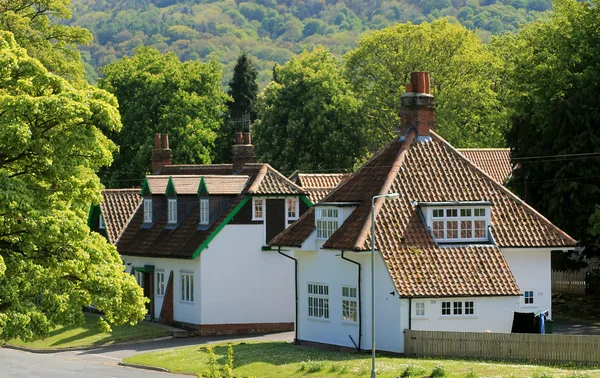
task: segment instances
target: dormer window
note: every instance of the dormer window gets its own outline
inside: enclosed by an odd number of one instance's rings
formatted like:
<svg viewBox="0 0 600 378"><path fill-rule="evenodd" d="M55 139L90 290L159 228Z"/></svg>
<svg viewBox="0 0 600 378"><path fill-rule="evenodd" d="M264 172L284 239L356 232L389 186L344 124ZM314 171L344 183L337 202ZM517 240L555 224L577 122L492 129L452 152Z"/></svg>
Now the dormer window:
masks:
<svg viewBox="0 0 600 378"><path fill-rule="evenodd" d="M475 206L465 207L461 206L445 207L427 207L425 211L428 225L430 228L434 239L439 242L457 242L488 241L488 226L490 223L490 212L489 205Z"/></svg>
<svg viewBox="0 0 600 378"><path fill-rule="evenodd" d="M286 205L287 219L291 221L292 220L297 220L299 215L299 203L297 198L288 198L286 201Z"/></svg>
<svg viewBox="0 0 600 378"><path fill-rule="evenodd" d="M200 224L203 225L208 225L209 223L209 200L207 199L200 199Z"/></svg>
<svg viewBox="0 0 600 378"><path fill-rule="evenodd" d="M144 223L152 223L152 199L144 199Z"/></svg>
<svg viewBox="0 0 600 378"><path fill-rule="evenodd" d="M105 225L104 219L102 214L100 212L99 217L99 221L98 228L100 229L104 229L106 228Z"/></svg>
<svg viewBox="0 0 600 378"><path fill-rule="evenodd" d="M171 224L176 224L177 222L177 200L175 199L168 199L168 223Z"/></svg>
<svg viewBox="0 0 600 378"><path fill-rule="evenodd" d="M264 201L266 200L259 198L253 198L253 207L252 205L253 211L253 215L252 220L264 220Z"/></svg>
<svg viewBox="0 0 600 378"><path fill-rule="evenodd" d="M339 219L339 210L336 208L318 208L315 210L316 214L315 214L317 233L317 239L325 240L329 238L339 227L340 222Z"/></svg>

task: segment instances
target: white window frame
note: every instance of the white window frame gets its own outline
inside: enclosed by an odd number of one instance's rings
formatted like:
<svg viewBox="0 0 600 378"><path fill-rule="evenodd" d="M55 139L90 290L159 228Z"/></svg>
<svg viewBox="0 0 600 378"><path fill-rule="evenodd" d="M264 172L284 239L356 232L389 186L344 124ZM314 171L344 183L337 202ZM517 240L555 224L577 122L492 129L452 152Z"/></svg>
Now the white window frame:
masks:
<svg viewBox="0 0 600 378"><path fill-rule="evenodd" d="M286 207L285 205L286 217L287 221L291 221L296 220L299 218L299 199L296 197L289 197L287 198L286 199ZM290 201L293 205L293 209L290 205Z"/></svg>
<svg viewBox="0 0 600 378"><path fill-rule="evenodd" d="M322 208L320 207L315 209L315 224L317 232L317 240L326 240L334 233L339 229L341 222L341 210L337 208L327 207Z"/></svg>
<svg viewBox="0 0 600 378"><path fill-rule="evenodd" d="M358 313L358 297L357 295L358 291L356 286L343 285L342 288L342 321L345 323L357 323L359 314Z"/></svg>
<svg viewBox="0 0 600 378"><path fill-rule="evenodd" d="M168 216L168 224L176 224L177 222L177 199L175 199L169 198L167 202L168 202L167 210Z"/></svg>
<svg viewBox="0 0 600 378"><path fill-rule="evenodd" d="M490 207L487 205L480 205L476 206L452 206L446 207L438 206L429 207L427 210L428 227L429 227L435 240L439 242L475 242L488 240L488 227L491 223ZM484 228L476 228L477 222L484 222ZM484 235L479 237L475 235L478 231L484 229ZM470 222L470 229L463 229L466 222ZM456 230L456 238L448 233L452 230ZM470 237L461 235L468 232L470 233ZM442 235L435 235L441 230ZM484 215L479 215L482 209ZM438 228L441 222L442 227ZM450 228L451 225L457 228ZM450 222L456 222L454 225Z"/></svg>
<svg viewBox="0 0 600 378"><path fill-rule="evenodd" d="M99 221L98 228L100 229L104 229L106 228L103 215L102 214L101 212L99 215Z"/></svg>
<svg viewBox="0 0 600 378"><path fill-rule="evenodd" d="M165 285L166 287L165 280L165 274L164 270L157 270L156 272L155 270L156 291L156 296L161 296L161 297L165 295Z"/></svg>
<svg viewBox="0 0 600 378"><path fill-rule="evenodd" d="M144 199L143 203L144 205L144 223L152 223L153 218L152 215L152 199Z"/></svg>
<svg viewBox="0 0 600 378"><path fill-rule="evenodd" d="M415 302L415 312L414 317L417 318L426 318L427 314L426 310L426 306L425 302Z"/></svg>
<svg viewBox="0 0 600 378"><path fill-rule="evenodd" d="M200 199L200 224L203 225L208 225L209 223L209 210L210 212L209 205L209 199Z"/></svg>
<svg viewBox="0 0 600 378"><path fill-rule="evenodd" d="M465 299L453 299L451 300L443 300L441 303L440 313L440 317L445 318L463 318L476 317L476 310L475 301L471 299L463 300ZM444 309L446 303L449 303L449 307L445 308L449 310L449 314L444 314Z"/></svg>
<svg viewBox="0 0 600 378"><path fill-rule="evenodd" d="M136 282L137 282L139 286L143 288L144 286L144 277L143 272L139 271L136 270L135 273Z"/></svg>
<svg viewBox="0 0 600 378"><path fill-rule="evenodd" d="M329 320L330 316L329 299L329 285L325 283L309 282L307 285L307 314L309 319L324 320Z"/></svg>
<svg viewBox="0 0 600 378"><path fill-rule="evenodd" d="M528 289L523 291L523 295L522 306L525 307L534 307L538 305L535 302L534 295L535 291L532 289ZM531 293L531 296L527 296L527 293ZM530 302L527 302L529 298Z"/></svg>
<svg viewBox="0 0 600 378"><path fill-rule="evenodd" d="M194 303L194 273L192 272L181 271L179 280L180 284L180 302L185 303Z"/></svg>
<svg viewBox="0 0 600 378"><path fill-rule="evenodd" d="M252 220L255 221L260 221L264 220L264 217L266 209L266 200L263 198L253 198L252 201Z"/></svg>

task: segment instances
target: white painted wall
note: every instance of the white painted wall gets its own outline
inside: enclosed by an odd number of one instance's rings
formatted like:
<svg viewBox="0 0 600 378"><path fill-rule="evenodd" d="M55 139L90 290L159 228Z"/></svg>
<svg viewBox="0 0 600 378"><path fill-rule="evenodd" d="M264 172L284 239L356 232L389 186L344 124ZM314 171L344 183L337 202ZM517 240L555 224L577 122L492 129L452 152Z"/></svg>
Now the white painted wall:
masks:
<svg viewBox="0 0 600 378"><path fill-rule="evenodd" d="M173 312L174 320L176 321L194 324L201 324L201 296L200 285L201 279L200 274L200 259L189 260L143 257L134 257L123 255L121 256L127 266L127 272L131 272L131 267L142 267L145 265L154 265L155 271L164 270L165 276L165 285L167 284L170 272L173 271L173 292L174 296L173 303ZM190 272L194 273L194 303L181 302L181 272ZM156 319L159 317L164 297L156 295L156 286L154 289L155 296L153 299ZM155 280L154 285L157 285Z"/></svg>
<svg viewBox="0 0 600 378"><path fill-rule="evenodd" d="M276 250L270 251L262 251L264 236L263 225L229 225L225 226L200 255L200 293L202 300L201 316L202 324L223 324L295 322L294 262L278 254Z"/></svg>
<svg viewBox="0 0 600 378"><path fill-rule="evenodd" d="M534 305L525 305L522 296L519 303L518 311L523 312L536 312L550 310L550 319L551 317L551 253L550 249L542 249L532 248L526 249L504 248L501 250L513 274L522 293L527 290L532 290L534 293Z"/></svg>
<svg viewBox="0 0 600 378"><path fill-rule="evenodd" d="M416 298L412 299L411 312L412 323L411 328L414 330L435 330L469 332L486 332L486 331L507 333L511 332L513 316L513 311L517 311L519 306L519 297L471 297L449 298L428 298L424 299ZM442 301L474 301L474 315L454 316L442 316L441 305ZM416 317L416 303L425 303L425 317ZM402 310L404 314L408 314L409 303L409 299L402 299Z"/></svg>

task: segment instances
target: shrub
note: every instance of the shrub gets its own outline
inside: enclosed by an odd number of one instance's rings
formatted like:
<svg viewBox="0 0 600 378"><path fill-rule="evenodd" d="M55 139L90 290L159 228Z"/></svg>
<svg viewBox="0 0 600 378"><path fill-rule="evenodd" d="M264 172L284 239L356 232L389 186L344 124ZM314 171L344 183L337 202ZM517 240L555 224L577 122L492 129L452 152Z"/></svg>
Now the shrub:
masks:
<svg viewBox="0 0 600 378"><path fill-rule="evenodd" d="M470 371L466 374L465 378L479 378L479 376L472 370L474 369L470 369Z"/></svg>
<svg viewBox="0 0 600 378"><path fill-rule="evenodd" d="M300 370L309 373L319 372L325 368L325 362L323 361L318 361L310 360L310 359L306 361L302 361L300 364Z"/></svg>
<svg viewBox="0 0 600 378"><path fill-rule="evenodd" d="M425 370L420 367L416 366L412 364L409 364L401 374L399 377L402 378L416 377L425 373Z"/></svg>
<svg viewBox="0 0 600 378"><path fill-rule="evenodd" d="M444 368L441 366L435 366L430 375L431 378L435 378L442 377L446 376L446 372Z"/></svg>
<svg viewBox="0 0 600 378"><path fill-rule="evenodd" d="M234 377L233 373L234 363L234 351L232 345L228 346L227 360L225 365L223 366L222 371L222 376L225 378L232 378Z"/></svg>
<svg viewBox="0 0 600 378"><path fill-rule="evenodd" d="M203 372L202 376L208 378L220 378L220 371L219 366L216 355L214 351L214 347L207 347L206 349L208 354L208 358L207 369Z"/></svg>

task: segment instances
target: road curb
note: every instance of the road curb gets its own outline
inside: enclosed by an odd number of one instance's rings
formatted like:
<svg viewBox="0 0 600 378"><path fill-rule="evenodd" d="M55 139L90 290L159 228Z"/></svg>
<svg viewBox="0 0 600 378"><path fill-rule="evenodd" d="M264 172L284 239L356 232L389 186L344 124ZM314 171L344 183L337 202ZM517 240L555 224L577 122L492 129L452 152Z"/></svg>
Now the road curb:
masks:
<svg viewBox="0 0 600 378"><path fill-rule="evenodd" d="M118 365L126 367L155 371L170 373L168 369L157 367L143 365L120 362L119 361Z"/></svg>
<svg viewBox="0 0 600 378"><path fill-rule="evenodd" d="M154 342L166 340L174 338L172 335L163 337L151 339L140 340L125 342L119 342L105 345L101 345L84 347L58 348L50 349L52 348L31 348L20 346L12 345L8 343L1 346L3 348L18 350L33 353L44 354L64 352L71 351L84 351L96 349L101 349L116 346L122 346L131 345L150 342Z"/></svg>

